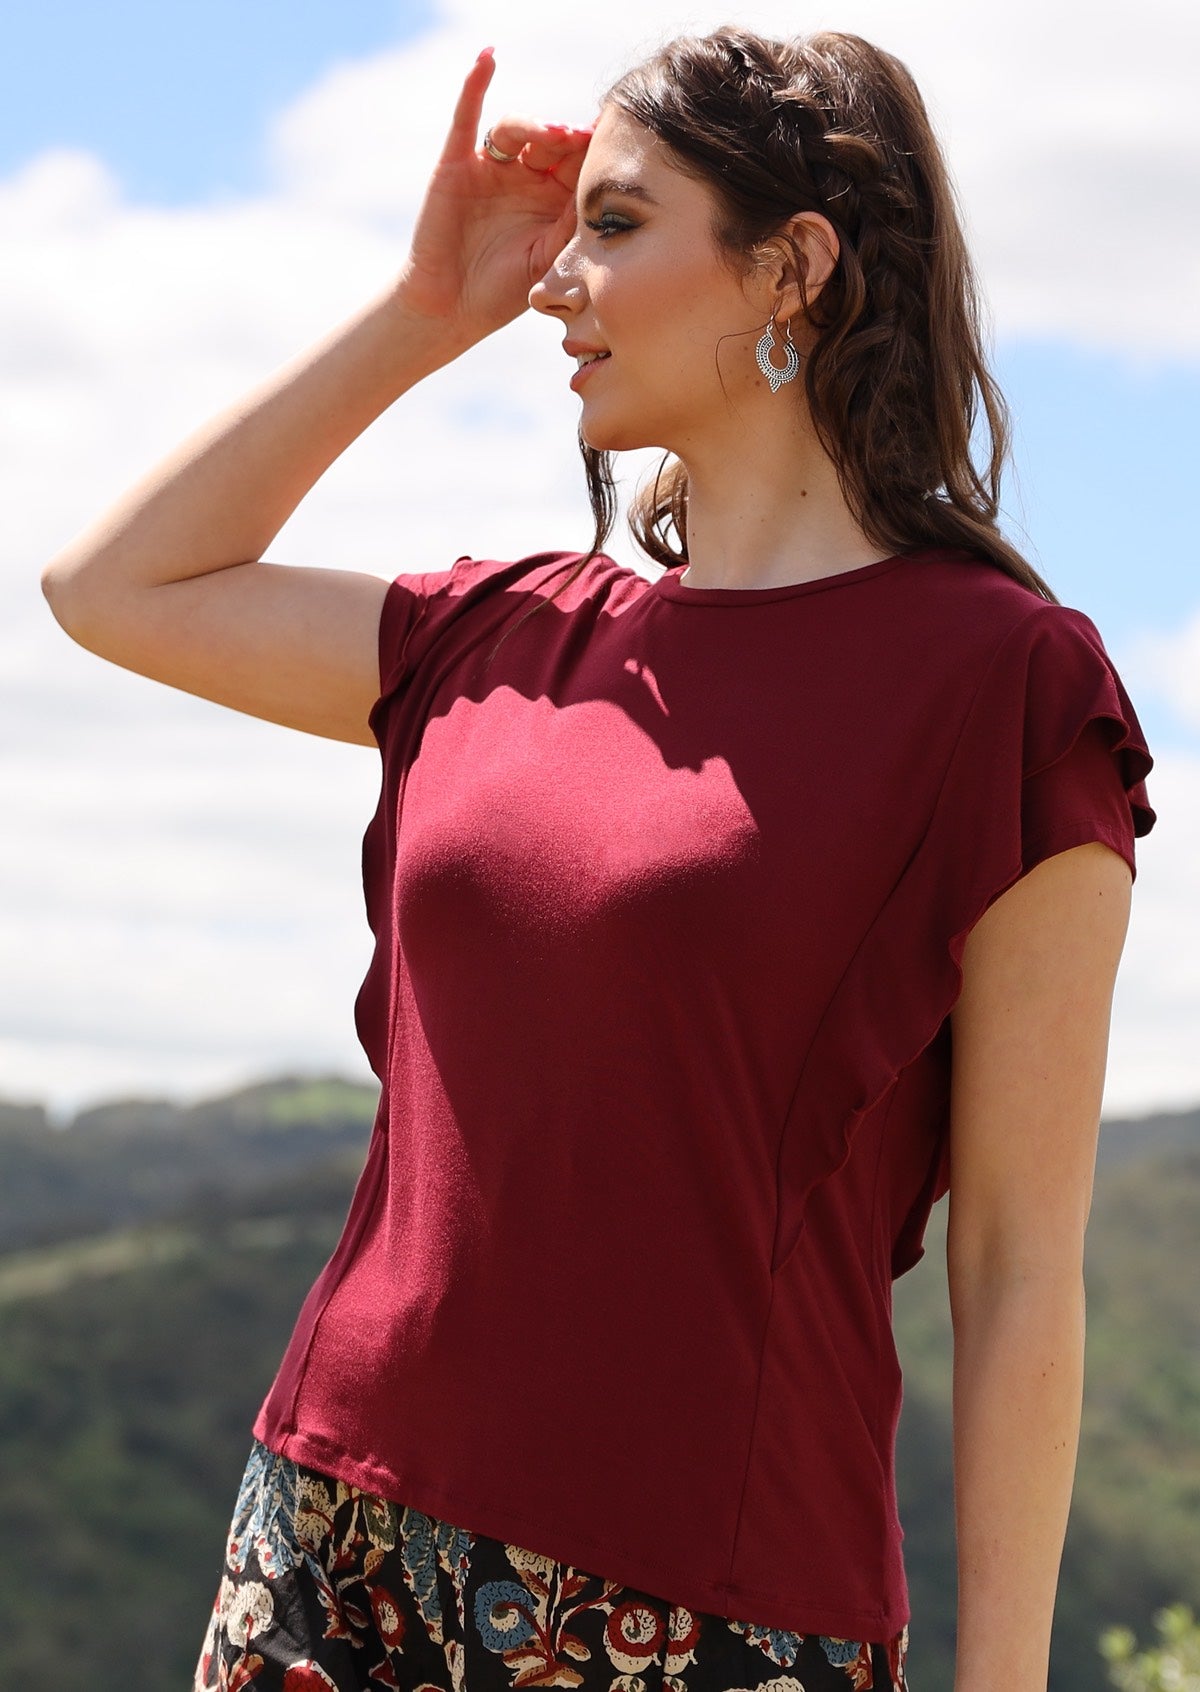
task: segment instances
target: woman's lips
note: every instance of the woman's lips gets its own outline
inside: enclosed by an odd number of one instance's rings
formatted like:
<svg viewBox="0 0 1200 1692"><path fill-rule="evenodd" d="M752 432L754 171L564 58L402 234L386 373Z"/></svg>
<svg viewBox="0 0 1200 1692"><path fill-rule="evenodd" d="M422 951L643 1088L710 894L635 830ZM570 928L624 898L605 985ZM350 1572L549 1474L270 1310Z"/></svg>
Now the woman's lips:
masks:
<svg viewBox="0 0 1200 1692"><path fill-rule="evenodd" d="M569 384L573 390L578 390L578 386L594 372L597 367L608 361L610 355L606 354L587 363L578 368L571 378Z"/></svg>

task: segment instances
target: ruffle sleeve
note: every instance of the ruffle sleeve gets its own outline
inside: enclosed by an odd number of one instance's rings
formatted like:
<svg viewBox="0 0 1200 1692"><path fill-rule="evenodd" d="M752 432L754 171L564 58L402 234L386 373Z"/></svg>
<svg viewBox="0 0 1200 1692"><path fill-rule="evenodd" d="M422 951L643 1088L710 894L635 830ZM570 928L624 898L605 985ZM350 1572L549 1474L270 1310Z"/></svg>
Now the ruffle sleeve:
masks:
<svg viewBox="0 0 1200 1692"><path fill-rule="evenodd" d="M1133 706L1092 620L1077 610L1044 602L1003 637L971 696L922 841L903 868L886 903L862 938L827 1007L805 1062L780 1149L778 1218L772 1267L781 1268L801 1236L808 1199L847 1159L858 1126L881 1102L898 1077L933 1042L960 995L965 941L977 921L998 897L1043 860L1086 841L1102 841L1120 854L1136 876L1134 840L1147 834L1156 820L1144 783L1153 763ZM935 1197L945 1192L948 1176L938 1181Z"/></svg>

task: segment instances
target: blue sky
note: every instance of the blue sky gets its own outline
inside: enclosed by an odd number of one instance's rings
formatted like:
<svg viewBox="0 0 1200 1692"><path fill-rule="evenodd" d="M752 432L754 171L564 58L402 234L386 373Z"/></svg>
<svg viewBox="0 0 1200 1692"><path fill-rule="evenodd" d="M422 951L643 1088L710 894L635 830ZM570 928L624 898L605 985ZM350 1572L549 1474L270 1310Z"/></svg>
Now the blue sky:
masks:
<svg viewBox="0 0 1200 1692"><path fill-rule="evenodd" d="M1200 601L1196 538L1187 490L1195 484L1200 408L1200 370L1180 364L1148 365L1058 343L1024 342L1000 346L996 369L1014 415L1014 455L1006 507L1023 525L1032 543L1030 556L1064 602L1081 606L1097 623L1114 654L1132 627L1172 633ZM1154 748L1193 741L1163 701L1141 689L1134 703ZM1009 531L1021 543L1015 521Z"/></svg>
<svg viewBox="0 0 1200 1692"><path fill-rule="evenodd" d="M115 169L131 199L172 206L259 186L257 143L267 117L335 63L419 34L433 13L426 0L169 0L51 0L51 4L7 8L4 53L0 61L0 173L6 174L43 147L72 144L97 152Z"/></svg>

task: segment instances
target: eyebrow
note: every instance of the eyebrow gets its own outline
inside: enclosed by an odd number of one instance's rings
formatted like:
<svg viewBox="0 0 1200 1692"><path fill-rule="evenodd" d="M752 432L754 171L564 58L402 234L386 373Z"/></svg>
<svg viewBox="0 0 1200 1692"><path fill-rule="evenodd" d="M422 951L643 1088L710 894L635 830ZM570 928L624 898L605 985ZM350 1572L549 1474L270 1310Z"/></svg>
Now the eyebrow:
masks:
<svg viewBox="0 0 1200 1692"><path fill-rule="evenodd" d="M658 203L645 187L637 182L608 177L600 180L592 185L584 199L582 209L585 214L592 212L606 195L615 194L640 200L648 204L657 205Z"/></svg>

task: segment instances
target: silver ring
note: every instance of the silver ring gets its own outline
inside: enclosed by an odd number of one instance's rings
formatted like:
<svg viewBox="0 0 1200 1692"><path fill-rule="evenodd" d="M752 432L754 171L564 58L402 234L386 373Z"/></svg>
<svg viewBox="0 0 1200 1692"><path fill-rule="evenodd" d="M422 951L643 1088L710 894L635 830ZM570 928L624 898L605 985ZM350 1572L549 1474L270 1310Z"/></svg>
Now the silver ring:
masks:
<svg viewBox="0 0 1200 1692"><path fill-rule="evenodd" d="M490 129L484 136L482 144L483 150L487 152L492 159L503 164L514 162L518 160L520 154L506 154L493 145Z"/></svg>

